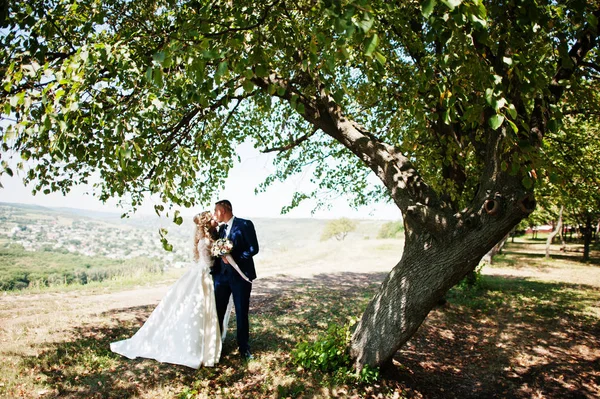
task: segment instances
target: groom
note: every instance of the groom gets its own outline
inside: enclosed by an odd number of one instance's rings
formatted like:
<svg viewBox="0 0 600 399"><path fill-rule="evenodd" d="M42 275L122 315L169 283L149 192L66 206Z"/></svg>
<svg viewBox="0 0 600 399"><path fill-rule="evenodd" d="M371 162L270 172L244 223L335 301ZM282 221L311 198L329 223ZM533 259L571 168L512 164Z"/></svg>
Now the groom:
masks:
<svg viewBox="0 0 600 399"><path fill-rule="evenodd" d="M253 359L249 345L249 322L248 317L250 296L252 284L245 279L229 264L225 258L216 258L213 270L214 289L219 323L223 332L223 322L230 296L233 295L237 324L237 337L239 352L244 360ZM231 202L227 200L222 200L215 203L214 215L217 221L222 223L218 230L219 238L228 238L233 244L231 255L241 271L250 280L254 280L256 276L254 262L252 257L258 253L259 247L253 223L249 220L238 218L233 215Z"/></svg>

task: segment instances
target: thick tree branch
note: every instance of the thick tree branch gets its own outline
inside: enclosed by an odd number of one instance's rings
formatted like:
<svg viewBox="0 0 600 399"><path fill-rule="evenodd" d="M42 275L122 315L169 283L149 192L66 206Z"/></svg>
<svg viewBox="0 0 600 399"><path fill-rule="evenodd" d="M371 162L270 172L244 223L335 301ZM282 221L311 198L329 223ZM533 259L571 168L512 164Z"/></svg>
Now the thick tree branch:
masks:
<svg viewBox="0 0 600 399"><path fill-rule="evenodd" d="M562 63L558 66L557 71L552 80L549 88L553 98L550 99L552 103L557 103L560 99L566 87L560 82L570 79L577 69L583 65L584 59L587 55L597 44L597 39L600 32L600 23L595 27L588 23L578 39L574 44L569 52L569 56L571 64ZM593 13L597 20L600 19L600 9Z"/></svg>
<svg viewBox="0 0 600 399"><path fill-rule="evenodd" d="M267 78L254 78L252 82L267 92L270 85L285 89L281 94L277 91L273 94L291 103L302 104L304 108L302 115L308 122L333 138L362 160L381 180L390 191L394 200L409 220L406 221L418 229L422 229L434 235L442 233L447 227L452 211L450 207L441 202L436 192L424 182L420 175L407 157L396 148L386 143L381 142L378 138L358 123L347 118L333 98L321 89L316 98L308 99L292 87L290 83L275 73L271 73Z"/></svg>

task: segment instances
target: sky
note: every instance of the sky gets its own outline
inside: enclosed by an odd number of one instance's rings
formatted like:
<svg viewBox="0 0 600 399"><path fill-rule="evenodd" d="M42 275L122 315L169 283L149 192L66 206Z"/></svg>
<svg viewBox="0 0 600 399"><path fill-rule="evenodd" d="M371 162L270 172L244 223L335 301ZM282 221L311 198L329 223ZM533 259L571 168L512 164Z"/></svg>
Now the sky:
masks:
<svg viewBox="0 0 600 399"><path fill-rule="evenodd" d="M215 201L219 199L227 199L232 202L235 216L248 218L257 217L272 217L334 219L343 217L358 219L401 220L401 214L394 204L375 204L363 207L357 210L351 208L344 197L331 201L332 208L311 214L314 204L307 203L285 215L280 214L281 208L289 204L294 192L310 186L310 175L293 177L282 183L277 183L269 188L266 192L255 195L254 190L274 168L272 161L274 155L263 154L248 144L242 144L238 149L241 160L231 171L223 191L215 194ZM0 202L6 202L32 204L50 207L64 207L106 212L123 213L125 209L117 207L117 200L112 200L104 204L90 194L91 186L74 187L65 197L60 193L53 193L46 195L39 193L34 197L31 193L32 187L25 187L14 169L15 177L4 175L0 181L5 188L0 188ZM154 205L162 203L158 199L148 198L136 214L143 215L154 214ZM194 214L205 209L184 210L181 211L184 216ZM212 210L211 203L208 210Z"/></svg>

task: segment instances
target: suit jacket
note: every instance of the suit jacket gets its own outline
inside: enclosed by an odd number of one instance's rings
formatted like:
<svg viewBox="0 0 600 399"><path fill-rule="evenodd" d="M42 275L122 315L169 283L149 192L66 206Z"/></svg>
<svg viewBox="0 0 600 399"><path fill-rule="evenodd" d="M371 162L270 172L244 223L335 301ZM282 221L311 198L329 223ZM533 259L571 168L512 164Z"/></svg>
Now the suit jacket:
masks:
<svg viewBox="0 0 600 399"><path fill-rule="evenodd" d="M259 246L254 226L250 220L235 217L231 226L227 237L233 244L231 255L243 273L251 280L256 279L256 273L253 258L259 251ZM222 263L222 261L219 257L214 264L218 268L217 273L222 272L224 268L230 266ZM219 230L219 236L222 236L223 225Z"/></svg>

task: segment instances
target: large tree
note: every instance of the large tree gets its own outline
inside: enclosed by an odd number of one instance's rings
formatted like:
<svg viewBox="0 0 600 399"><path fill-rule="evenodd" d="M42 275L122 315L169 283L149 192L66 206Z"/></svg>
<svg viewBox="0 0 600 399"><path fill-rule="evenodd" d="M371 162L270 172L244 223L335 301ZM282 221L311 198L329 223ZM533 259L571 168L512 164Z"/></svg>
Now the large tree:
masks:
<svg viewBox="0 0 600 399"><path fill-rule="evenodd" d="M525 1L437 0L414 1L320 0L226 1L147 0L31 0L10 3L1 33L2 109L10 124L2 124L3 157L21 156L26 182L34 184L34 191L64 191L99 175L99 197L127 196L135 210L146 194L159 194L167 205L188 206L209 201L213 190L224 182L239 143L250 139L260 150L277 152L278 171L265 184L290 176L311 164L319 190L349 194L356 205L387 197L402 211L406 237L401 257L365 311L352 339L352 353L358 366L386 364L417 329L440 297L478 264L480 258L536 207L532 188L545 163L541 150L545 135L560 125L564 104L590 99L598 84L597 22L600 12L596 1ZM296 193L289 206L294 206L314 193ZM383 189L368 184L371 173L381 179ZM3 160L3 173L12 174L11 163Z"/></svg>

